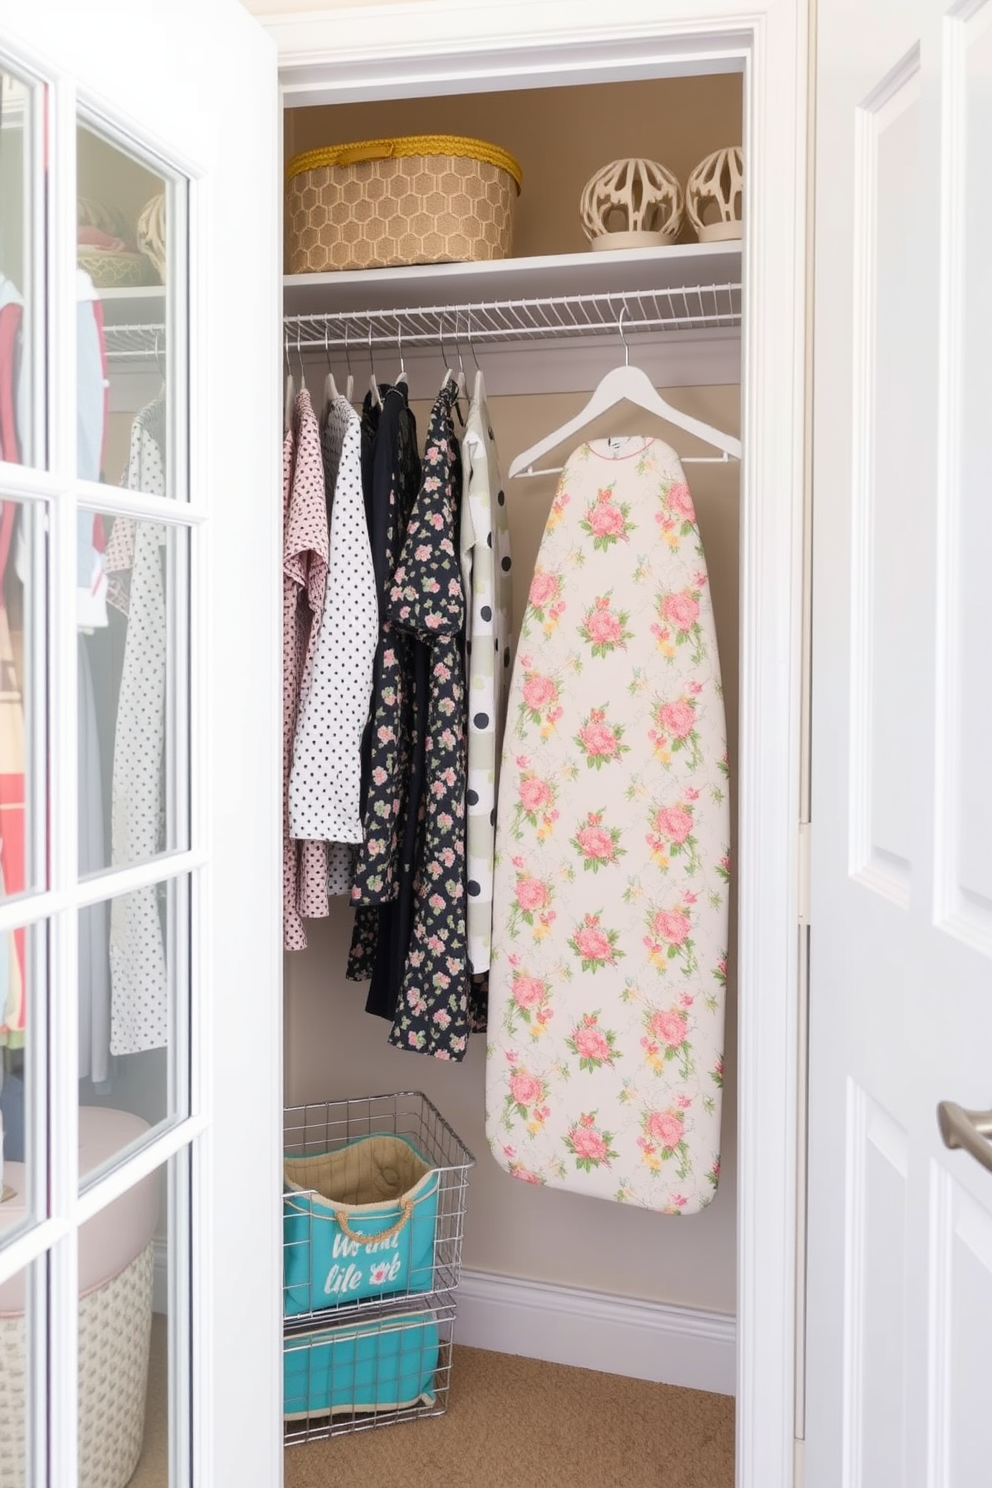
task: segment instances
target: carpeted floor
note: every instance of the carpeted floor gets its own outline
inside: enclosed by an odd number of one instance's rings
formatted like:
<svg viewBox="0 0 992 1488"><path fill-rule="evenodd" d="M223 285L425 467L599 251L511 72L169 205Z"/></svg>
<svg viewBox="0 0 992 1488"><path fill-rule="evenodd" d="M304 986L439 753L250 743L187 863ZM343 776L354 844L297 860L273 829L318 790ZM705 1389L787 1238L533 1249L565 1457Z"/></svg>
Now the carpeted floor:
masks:
<svg viewBox="0 0 992 1488"><path fill-rule="evenodd" d="M287 1449L285 1460L285 1488L734 1488L734 1403L732 1399L455 1345L448 1412L440 1418L400 1424Z"/></svg>
<svg viewBox="0 0 992 1488"><path fill-rule="evenodd" d="M734 1488L734 1403L732 1399L455 1345L448 1412L440 1418L405 1423L290 1448L285 1453L285 1488ZM144 1454L129 1488L167 1488L165 1335L164 1319L155 1318Z"/></svg>

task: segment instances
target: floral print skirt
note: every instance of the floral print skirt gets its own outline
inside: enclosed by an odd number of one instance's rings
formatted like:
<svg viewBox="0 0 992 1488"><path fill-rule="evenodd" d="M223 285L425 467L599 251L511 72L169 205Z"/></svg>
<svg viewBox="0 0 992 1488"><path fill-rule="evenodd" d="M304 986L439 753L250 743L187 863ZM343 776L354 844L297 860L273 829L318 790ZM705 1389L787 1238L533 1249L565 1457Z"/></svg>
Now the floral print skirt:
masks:
<svg viewBox="0 0 992 1488"><path fill-rule="evenodd" d="M580 447L565 464L543 538L522 628L511 688L499 793L487 1071L487 1135L496 1160L515 1177L674 1214L693 1214L711 1201L718 1181L728 920L730 811L725 719L714 623L703 550L689 489L676 454L659 440L602 440Z"/></svg>

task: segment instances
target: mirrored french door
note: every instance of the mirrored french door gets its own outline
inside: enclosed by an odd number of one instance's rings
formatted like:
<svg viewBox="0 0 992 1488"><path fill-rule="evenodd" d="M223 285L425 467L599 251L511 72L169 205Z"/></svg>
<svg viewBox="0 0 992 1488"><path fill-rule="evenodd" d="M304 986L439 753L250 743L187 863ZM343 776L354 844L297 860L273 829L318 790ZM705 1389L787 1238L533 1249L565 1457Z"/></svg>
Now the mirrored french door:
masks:
<svg viewBox="0 0 992 1488"><path fill-rule="evenodd" d="M3 1161L0 1206L0 1488L167 1488L279 1482L277 1142L280 1129L278 931L278 627L275 578L278 409L275 66L264 36L238 6L54 1L0 22L0 1101Z"/></svg>

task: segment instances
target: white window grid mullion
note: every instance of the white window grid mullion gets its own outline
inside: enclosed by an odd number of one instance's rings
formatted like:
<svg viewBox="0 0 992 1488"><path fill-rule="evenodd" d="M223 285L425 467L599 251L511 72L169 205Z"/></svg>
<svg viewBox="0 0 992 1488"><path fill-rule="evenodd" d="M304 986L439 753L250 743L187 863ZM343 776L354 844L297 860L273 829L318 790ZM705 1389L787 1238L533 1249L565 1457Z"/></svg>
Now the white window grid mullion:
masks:
<svg viewBox="0 0 992 1488"><path fill-rule="evenodd" d="M45 1220L20 1232L0 1250L0 1285L4 1284L29 1266L34 1260L47 1254L50 1248L70 1232L71 1226L67 1219Z"/></svg>
<svg viewBox="0 0 992 1488"><path fill-rule="evenodd" d="M200 1480L191 1474L192 1430L190 1403L193 1399L193 1374L192 1349L189 1345L192 1317L192 1219L191 1200L192 1148L185 1144L175 1155L168 1172L168 1316L178 1337L187 1341L187 1347L170 1347L168 1354L168 1407L170 1480L180 1485Z"/></svg>
<svg viewBox="0 0 992 1488"><path fill-rule="evenodd" d="M202 849L160 855L145 862L95 875L66 890L52 890L0 902L0 935L15 929L32 926L65 913L78 911L148 886L155 886L186 874L193 873L206 862L206 854Z"/></svg>
<svg viewBox="0 0 992 1488"><path fill-rule="evenodd" d="M168 387L173 416L167 420L167 466L173 498L180 504L188 504L190 496L190 463L189 416L192 408L189 392L189 336L190 332L189 269L189 177L176 179L172 168L165 175L166 221L168 225L165 296Z"/></svg>
<svg viewBox="0 0 992 1488"><path fill-rule="evenodd" d="M49 375L48 402L52 474L65 485L51 507L50 540L48 713L50 788L49 832L50 886L55 895L70 897L78 870L77 757L76 501L73 486L77 471L77 131L76 90L71 78L61 78L51 89L49 200ZM78 971L76 914L67 906L52 915L49 932L49 1092L49 1213L69 1222L68 1233L54 1244L49 1255L48 1356L49 1482L70 1484L77 1482L78 1360L78 1235L76 1224L78 1177L78 1026L75 992Z"/></svg>
<svg viewBox="0 0 992 1488"><path fill-rule="evenodd" d="M187 1327L188 1348L172 1350L177 1356L185 1352L196 1375L184 1395L178 1366L172 1384L182 1408L192 1404L192 1420L185 1421L189 1442L174 1438L169 1488L184 1488L183 1469L188 1463L193 1483L208 1482L215 1461L210 1383L215 1376L217 1353L211 1302L212 1271L215 1265L213 1207L213 1070L215 1066L215 997L200 996L190 1005L190 1111L200 1113L205 1127L189 1150L185 1282L186 1312L173 1314ZM191 842L205 851L205 862L191 877L190 982L191 988L210 988L221 964L213 928L212 820L208 789L215 767L212 720L216 661L212 622L211 577L215 572L214 527L208 522L191 533L189 559L189 682L191 766L189 784ZM190 509L210 499L211 454L210 377L216 374L209 352L218 341L210 326L211 308L204 295L211 280L208 246L219 226L212 219L210 186L196 172L190 171L187 201L188 346L185 365L189 421L188 472ZM169 1272L179 1272L181 1263L173 1258Z"/></svg>
<svg viewBox="0 0 992 1488"><path fill-rule="evenodd" d="M54 1482L49 1472L48 1417L42 1403L48 1400L48 1350L39 1346L39 1341L48 1337L49 1287L48 1279L49 1257L47 1247L31 1264L27 1275L25 1343L26 1388L25 1453L25 1483L30 1487Z"/></svg>
<svg viewBox="0 0 992 1488"><path fill-rule="evenodd" d="M46 239L46 192L47 176L45 110L44 93L32 89L30 113L30 155L27 166L31 187L29 210L31 252L25 247L24 259L26 281L22 288L30 315L30 340L28 390L30 413L28 439L32 464L38 468L48 464L48 413L46 397L46 357L44 353L48 340L47 326L49 309L45 292L46 267L42 249Z"/></svg>
<svg viewBox="0 0 992 1488"><path fill-rule="evenodd" d="M187 527L205 523L209 514L205 506L178 502L169 497L147 494L124 487L80 480L75 485L78 504L88 510L179 527Z"/></svg>
<svg viewBox="0 0 992 1488"><path fill-rule="evenodd" d="M166 1161L191 1143L206 1129L206 1120L198 1115L177 1120L139 1147L128 1157L90 1181L79 1195L76 1212L78 1223L83 1224L134 1187L138 1183L161 1168Z"/></svg>

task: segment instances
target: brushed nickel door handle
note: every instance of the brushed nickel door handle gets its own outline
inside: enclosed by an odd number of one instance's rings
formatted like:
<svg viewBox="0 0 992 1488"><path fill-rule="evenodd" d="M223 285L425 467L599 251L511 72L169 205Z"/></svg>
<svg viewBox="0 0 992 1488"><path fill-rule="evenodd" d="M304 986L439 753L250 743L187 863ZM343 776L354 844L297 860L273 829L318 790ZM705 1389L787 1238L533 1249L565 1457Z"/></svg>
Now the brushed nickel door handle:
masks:
<svg viewBox="0 0 992 1488"><path fill-rule="evenodd" d="M965 1149L983 1166L992 1172L992 1111L968 1111L955 1102L945 1101L939 1103L937 1111L939 1128L945 1145L950 1149Z"/></svg>

